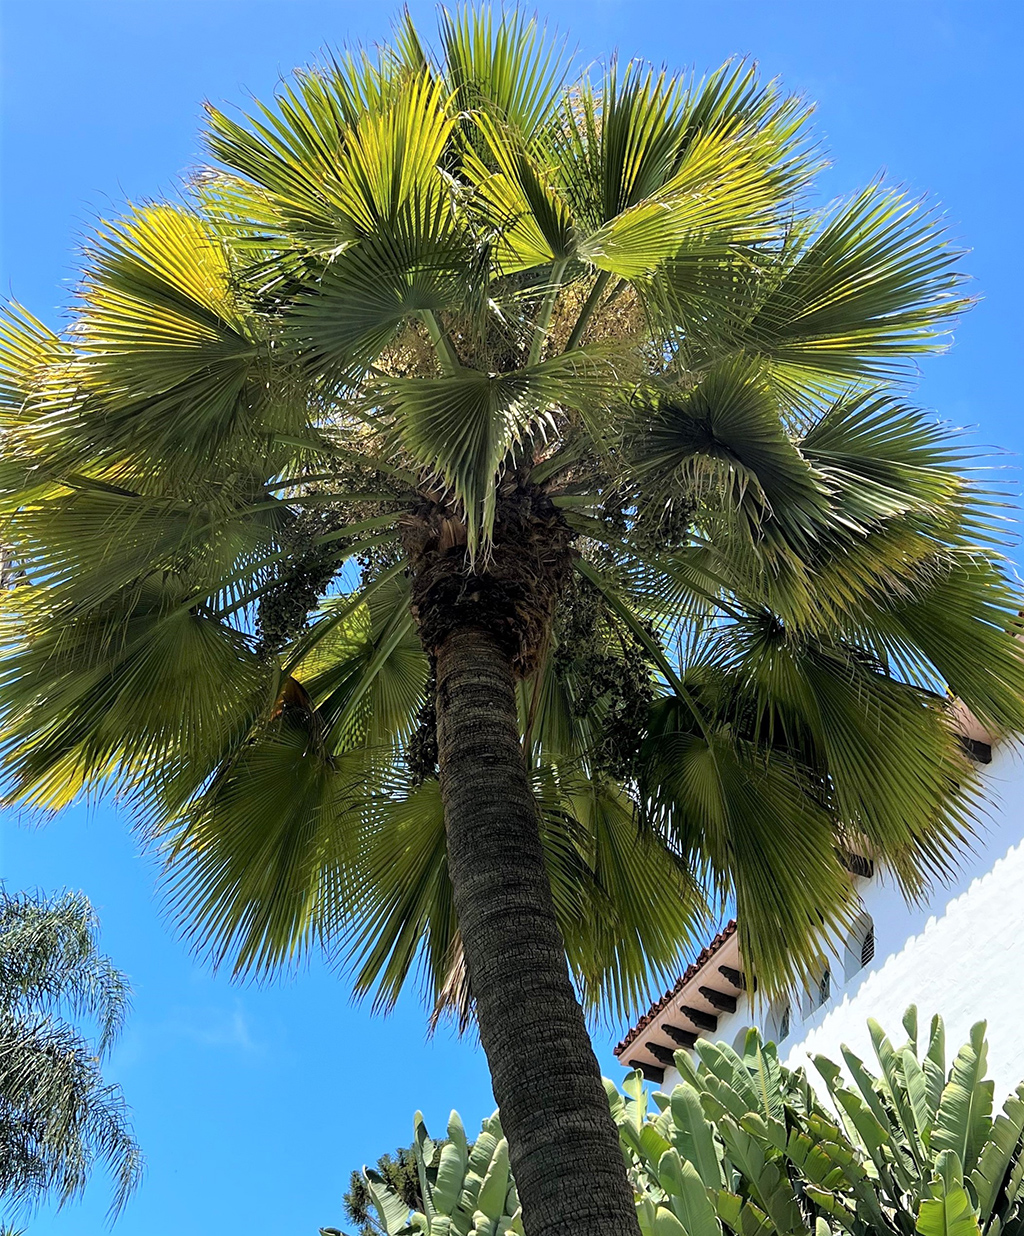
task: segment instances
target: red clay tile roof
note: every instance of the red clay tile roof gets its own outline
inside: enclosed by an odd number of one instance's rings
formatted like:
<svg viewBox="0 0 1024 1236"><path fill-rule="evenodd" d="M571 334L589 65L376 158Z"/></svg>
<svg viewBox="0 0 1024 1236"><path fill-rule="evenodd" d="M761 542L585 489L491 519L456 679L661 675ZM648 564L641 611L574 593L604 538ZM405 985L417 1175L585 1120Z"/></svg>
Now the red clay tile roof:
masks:
<svg viewBox="0 0 1024 1236"><path fill-rule="evenodd" d="M737 928L736 920L731 920L723 929L702 951L695 960L686 970L671 990L667 991L627 1033L614 1049L615 1055L620 1056L634 1041L638 1036L665 1007L703 968L735 933Z"/></svg>

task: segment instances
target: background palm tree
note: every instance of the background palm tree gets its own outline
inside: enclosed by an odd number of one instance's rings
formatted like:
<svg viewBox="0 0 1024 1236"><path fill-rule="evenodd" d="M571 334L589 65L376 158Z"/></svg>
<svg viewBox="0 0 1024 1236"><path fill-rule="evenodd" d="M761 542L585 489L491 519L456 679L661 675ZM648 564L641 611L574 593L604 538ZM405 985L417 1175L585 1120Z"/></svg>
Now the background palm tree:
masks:
<svg viewBox="0 0 1024 1236"><path fill-rule="evenodd" d="M196 944L240 972L266 973L316 944L329 945L386 1008L418 966L434 1010L476 1016L530 1233L637 1232L632 1200L581 1006L629 1009L677 963L703 919L734 899L745 960L766 993L813 973L826 941L851 922L850 850L887 864L911 897L944 869L971 829L976 787L946 713L953 692L996 732L1020 724L1024 666L1014 635L1019 601L998 563L991 505L950 434L906 403L903 380L965 302L938 221L880 183L824 211L808 204L821 156L805 135L807 107L737 64L698 82L619 64L572 81L563 51L527 19L442 14L436 55L402 22L390 47L305 70L247 119L209 108L210 167L197 172L180 202L144 205L101 227L89 249L71 330L59 337L17 307L7 318L3 488L13 588L6 594L3 740L10 798L55 809L88 787L116 784L166 850L176 905Z"/></svg>
<svg viewBox="0 0 1024 1236"><path fill-rule="evenodd" d="M367 1171L373 1172L373 1178L385 1182L387 1189L393 1192L409 1210L422 1210L422 1193L416 1158L412 1147L400 1147L393 1154L385 1153L379 1157L374 1168L351 1171L349 1179L349 1187L342 1200L346 1219L356 1225L357 1236L386 1236L386 1230L375 1214L373 1194L367 1186Z"/></svg>
<svg viewBox="0 0 1024 1236"><path fill-rule="evenodd" d="M121 1030L129 995L126 979L97 948L97 920L83 895L67 893L49 900L31 894L11 895L0 889L0 1198L18 1209L52 1194L61 1205L82 1192L97 1161L105 1163L115 1181L113 1213L119 1211L140 1180L143 1159L131 1133L121 1087L104 1082L99 1066ZM96 1025L96 1038L87 1038L72 1019L85 1017Z"/></svg>

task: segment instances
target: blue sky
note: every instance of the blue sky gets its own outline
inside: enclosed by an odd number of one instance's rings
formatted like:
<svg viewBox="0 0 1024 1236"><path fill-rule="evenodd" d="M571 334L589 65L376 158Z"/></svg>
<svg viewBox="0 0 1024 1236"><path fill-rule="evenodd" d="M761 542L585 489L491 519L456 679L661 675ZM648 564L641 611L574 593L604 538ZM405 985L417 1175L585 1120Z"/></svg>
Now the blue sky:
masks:
<svg viewBox="0 0 1024 1236"><path fill-rule="evenodd" d="M235 1232L251 1236L314 1236L320 1224L344 1225L340 1201L350 1169L408 1140L416 1107L440 1130L450 1107L459 1107L470 1129L493 1107L484 1061L475 1045L425 1034L423 1012L411 998L387 1021L351 1004L343 982L317 965L270 988L237 987L194 962L162 917L154 864L140 850L114 806L76 809L41 827L3 816L0 870L10 887L81 888L102 913L104 947L132 977L135 1013L108 1070L124 1086L149 1163L146 1181L115 1228L121 1236ZM1021 446L1019 357L1024 324L1019 216L1022 192L1019 0L860 0L846 4L807 0L599 0L547 5L540 14L569 34L586 62L618 52L701 71L744 53L818 104L817 127L835 162L823 182L828 196L849 192L879 173L943 205L969 254L963 262L982 301L958 329L955 350L926 364L917 398L944 419L975 429L976 443L1005 449L1013 483ZM78 241L92 221L123 203L172 191L180 174L198 157L202 99L243 103L249 93L269 97L280 74L311 59L322 46L386 38L394 7L345 0L3 0L2 291L56 325L66 304ZM31 1236L84 1236L101 1230L108 1194L98 1178L82 1203L32 1218ZM596 1041L605 1072L619 1074L610 1050L622 1027L597 1029ZM433 25L433 6L416 2L410 7L423 28Z"/></svg>

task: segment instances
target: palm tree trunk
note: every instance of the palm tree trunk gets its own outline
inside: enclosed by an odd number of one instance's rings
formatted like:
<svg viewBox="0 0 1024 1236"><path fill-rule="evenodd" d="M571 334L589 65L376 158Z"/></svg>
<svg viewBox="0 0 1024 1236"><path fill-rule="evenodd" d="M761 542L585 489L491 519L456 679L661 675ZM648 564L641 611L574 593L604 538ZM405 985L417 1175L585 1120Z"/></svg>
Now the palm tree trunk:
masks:
<svg viewBox="0 0 1024 1236"><path fill-rule="evenodd" d="M437 650L437 710L440 781L444 803L448 854L455 903L482 1043L487 1057L523 1211L526 1236L638 1236L639 1228L617 1135L582 1012L571 983L542 854L537 817L520 742L512 665L500 642L482 630L459 628L448 635Z"/></svg>

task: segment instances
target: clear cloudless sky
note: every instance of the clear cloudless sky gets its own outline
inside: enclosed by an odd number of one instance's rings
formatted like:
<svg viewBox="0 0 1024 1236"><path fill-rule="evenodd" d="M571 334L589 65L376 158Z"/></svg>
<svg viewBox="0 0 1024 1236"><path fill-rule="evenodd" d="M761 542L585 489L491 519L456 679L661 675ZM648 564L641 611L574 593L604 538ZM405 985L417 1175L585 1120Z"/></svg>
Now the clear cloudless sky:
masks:
<svg viewBox="0 0 1024 1236"><path fill-rule="evenodd" d="M10 888L83 889L102 914L103 946L132 978L135 1011L107 1072L124 1087L149 1164L144 1185L115 1226L120 1236L314 1236L320 1225L345 1226L340 1203L350 1169L408 1141L415 1108L440 1132L451 1106L460 1109L470 1133L493 1107L485 1064L477 1044L425 1033L423 1011L411 997L387 1020L351 1003L343 982L318 963L269 988L238 986L192 959L163 917L155 862L140 851L117 807L102 803L37 826L9 811L3 818L2 874ZM550 0L540 15L571 37L585 63L612 53L703 71L745 54L818 104L817 127L835 163L823 182L828 196L847 193L881 173L942 205L969 254L962 260L981 302L960 326L952 353L926 362L917 398L944 419L974 429L976 443L1004 449L1011 482L1024 438L1020 424L1022 305L1022 4L1015 0ZM320 47L383 40L397 6L366 0L2 0L2 295L15 297L56 326L68 301L80 239L94 220L125 203L173 191L181 174L201 156L202 99L239 103L272 95L279 77L314 57ZM98 1177L82 1202L31 1217L31 1236L78 1236L103 1231L108 1192ZM602 1026L594 1036L606 1074L620 1075L610 1049L624 1027ZM417 0L410 7L421 28L433 28L433 6Z"/></svg>

